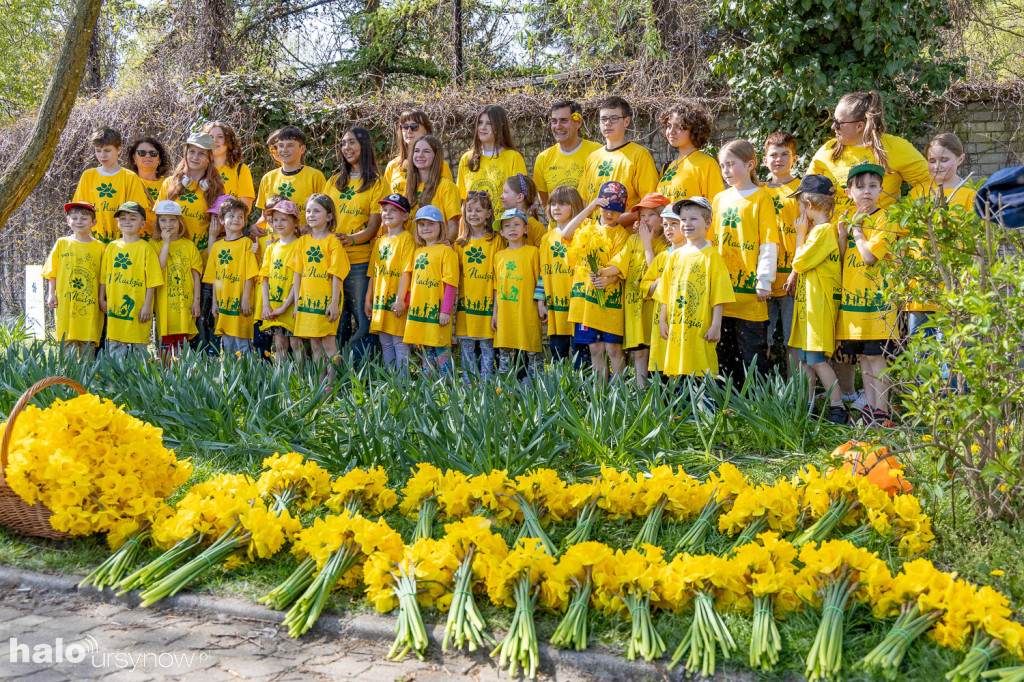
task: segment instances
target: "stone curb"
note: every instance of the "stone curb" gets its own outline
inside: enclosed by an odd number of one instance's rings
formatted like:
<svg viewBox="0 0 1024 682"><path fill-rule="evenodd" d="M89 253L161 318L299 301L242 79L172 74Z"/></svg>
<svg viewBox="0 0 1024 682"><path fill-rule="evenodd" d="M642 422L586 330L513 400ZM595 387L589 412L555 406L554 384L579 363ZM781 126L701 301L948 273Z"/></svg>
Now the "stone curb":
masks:
<svg viewBox="0 0 1024 682"><path fill-rule="evenodd" d="M540 641L539 645L540 671L554 677L559 669L604 682L637 682L641 680L688 680L679 668L669 673L661 664L638 661L631 662L597 646L582 652L560 650ZM89 600L124 604L136 609L141 601L136 591L119 597L109 590L101 591L91 587L79 590L77 586L83 577L47 574L0 565L0 588L11 590L35 590L61 594L73 593ZM164 599L152 608L173 611L182 611L263 621L279 624L283 621L285 613L233 598L186 593ZM347 617L325 612L318 620L312 631L351 639L390 642L394 637L394 618L366 614ZM438 653L443 635L443 625L428 625L431 653ZM757 676L745 671L723 671L715 678L733 680L756 680ZM470 655L487 661L489 652L478 651Z"/></svg>

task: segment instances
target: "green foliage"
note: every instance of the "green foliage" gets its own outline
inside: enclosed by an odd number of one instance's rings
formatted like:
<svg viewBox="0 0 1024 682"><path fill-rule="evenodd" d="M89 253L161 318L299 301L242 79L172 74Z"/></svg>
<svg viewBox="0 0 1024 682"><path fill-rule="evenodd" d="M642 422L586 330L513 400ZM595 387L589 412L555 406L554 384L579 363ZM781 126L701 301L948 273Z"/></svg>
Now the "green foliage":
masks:
<svg viewBox="0 0 1024 682"><path fill-rule="evenodd" d="M36 106L41 99L49 79L51 66L57 55L63 36L62 22L65 18L63 8L48 0L0 0L4 20L0 26L0 45L3 49L0 55L0 123L6 122L23 112Z"/></svg>
<svg viewBox="0 0 1024 682"><path fill-rule="evenodd" d="M907 243L891 264L889 297L896 305L908 301L938 305L930 324L943 335L917 335L909 339L907 351L896 360L890 372L903 394L905 421L928 432L910 446L923 470L934 481L963 481L972 505L993 520L1020 521L1024 516L1024 450L1019 426L1024 415L1024 367L1020 361L1021 341L1024 336L1024 261L1019 257L1020 235L979 219L973 212L906 200L890 214L918 241ZM955 501L955 493L950 489L947 499Z"/></svg>
<svg viewBox="0 0 1024 682"><path fill-rule="evenodd" d="M888 121L906 137L917 132L926 115L924 105L966 72L964 60L946 55L940 33L950 22L948 4L942 0L925 0L908 4L899 0L824 0L820 2L777 0L721 0L718 6L720 18L734 37L713 60L714 73L726 79L746 134L761 140L776 129L794 132L803 146L815 147L831 134L823 123L825 115L844 93L881 89L886 99Z"/></svg>

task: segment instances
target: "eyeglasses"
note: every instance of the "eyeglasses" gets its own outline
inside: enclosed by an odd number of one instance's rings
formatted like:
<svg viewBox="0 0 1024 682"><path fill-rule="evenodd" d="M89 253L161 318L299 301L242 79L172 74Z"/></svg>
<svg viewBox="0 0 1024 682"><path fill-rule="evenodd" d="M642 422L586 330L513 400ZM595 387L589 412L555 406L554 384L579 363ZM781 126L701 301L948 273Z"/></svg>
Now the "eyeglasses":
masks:
<svg viewBox="0 0 1024 682"><path fill-rule="evenodd" d="M136 150L136 155L140 157L144 157L149 156L154 158L159 156L159 151L155 150L146 151L144 150Z"/></svg>
<svg viewBox="0 0 1024 682"><path fill-rule="evenodd" d="M407 131L415 131L420 128L420 124L416 123L405 123L400 125L400 129Z"/></svg>
<svg viewBox="0 0 1024 682"><path fill-rule="evenodd" d="M860 122L864 122L866 119L859 119L846 121L842 121L838 119L833 119L832 128L837 129L847 124Z"/></svg>
<svg viewBox="0 0 1024 682"><path fill-rule="evenodd" d="M614 124L626 117L622 116L610 116L608 117L600 117L598 121L602 124Z"/></svg>

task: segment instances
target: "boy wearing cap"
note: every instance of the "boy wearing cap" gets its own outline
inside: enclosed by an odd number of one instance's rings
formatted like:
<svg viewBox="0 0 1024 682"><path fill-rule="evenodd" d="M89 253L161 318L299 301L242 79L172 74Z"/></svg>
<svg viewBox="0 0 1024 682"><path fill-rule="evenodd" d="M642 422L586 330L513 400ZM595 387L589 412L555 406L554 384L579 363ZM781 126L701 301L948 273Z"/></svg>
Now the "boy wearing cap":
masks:
<svg viewBox="0 0 1024 682"><path fill-rule="evenodd" d="M491 326L495 333L493 345L499 352L498 372L503 375L515 370L522 379L528 374L537 374L543 367L541 323L548 319L542 289L538 299L537 289L540 278L540 256L538 248L527 243L528 217L521 209L507 209L494 224L494 231L500 231L508 246L497 252L493 260L493 307Z"/></svg>
<svg viewBox="0 0 1024 682"><path fill-rule="evenodd" d="M767 343L770 348L773 344L776 331L781 327L782 344L787 347L788 365L787 369L790 376L797 366L796 349L787 343L791 335L796 277L792 270L792 260L795 249L795 233L794 223L801 214L794 195L801 180L792 176L792 167L797 152L796 138L789 132L780 131L770 134L765 143L764 165L769 169L771 180L765 187L772 196L777 215L780 240L778 248L776 275L767 304L769 319Z"/></svg>
<svg viewBox="0 0 1024 682"><path fill-rule="evenodd" d="M889 222L883 209L878 207L885 170L872 162L854 165L849 171L846 193L856 206L856 213L851 218L841 219L838 224L838 237L840 252L843 259L842 290L837 327L837 336L844 354L858 357L868 407L863 411L866 423L884 426L893 426L888 403L889 383L883 372L887 365L887 356L892 356L896 350L897 310L885 301L883 274L878 263L886 257L899 232L898 226Z"/></svg>
<svg viewBox="0 0 1024 682"><path fill-rule="evenodd" d="M604 100L599 107L599 123L605 142L604 146L593 151L586 159L579 189L586 202L597 197L603 183L614 180L627 188L626 206L633 206L645 195L656 190L659 180L659 176L656 165L649 151L637 143L627 140L627 132L632 119L632 108L626 100L615 95ZM624 222L636 220L634 215L622 216Z"/></svg>
<svg viewBox="0 0 1024 682"><path fill-rule="evenodd" d="M667 342L660 334L661 306L654 299L658 284L673 256L675 244L686 244L680 228L679 217L673 210L673 203L668 203L660 213L666 245L666 249L659 253L647 268L640 285L645 305L650 305L652 309L649 331L650 345L647 372L660 372L664 369L667 350Z"/></svg>
<svg viewBox="0 0 1024 682"><path fill-rule="evenodd" d="M120 166L118 160L122 145L122 137L117 131L105 127L95 130L90 137L98 167L86 169L80 178L71 203L83 203L93 205L95 212L96 223L93 229L94 237L102 243L108 243L119 237L115 212L123 202L135 202L147 209L152 203L143 184L136 174Z"/></svg>
<svg viewBox="0 0 1024 682"><path fill-rule="evenodd" d="M259 186L256 205L262 212L266 207L267 199L272 195L281 195L298 206L303 207L310 196L321 191L326 183L326 179L321 171L303 164L306 151L307 139L302 130L294 126L286 126L273 134L276 138L274 147L277 159L282 165L264 175ZM300 210L300 233L305 233L305 216Z"/></svg>
<svg viewBox="0 0 1024 682"><path fill-rule="evenodd" d="M573 272L573 284L570 294L568 321L575 324L574 343L588 344L598 381L603 382L608 379L608 364L614 377L624 370L625 359L622 349L624 326L621 280L610 283L598 282L597 274L591 271L586 259L572 257L573 253L583 247L584 236L594 229L602 229L610 245L599 253L599 259L604 266L623 249L630 233L617 222L626 208L627 190L621 183L612 181L604 184L596 198L581 212L574 217L563 230L563 240L572 242L567 261ZM589 214L599 209L599 222L588 219ZM599 301L597 290L600 285L604 292L603 306Z"/></svg>
<svg viewBox="0 0 1024 682"><path fill-rule="evenodd" d="M660 334L667 343L662 373L672 376L679 375L703 376L707 374L718 375L716 345L720 338L724 304L735 301L731 277L723 259L706 235L712 223L712 205L705 197L689 197L673 204L673 212L679 216L680 228L678 233L673 230L673 253L657 286L654 299L661 305Z"/></svg>
<svg viewBox="0 0 1024 682"><path fill-rule="evenodd" d="M638 387L644 387L648 374L654 302L645 297L641 283L648 268L659 254L668 248L668 244L664 238L661 214L663 207L671 203L664 195L653 192L646 195L631 211L640 217L634 225L634 233L629 236L624 247L600 273L596 284L599 288L616 279L623 280L624 318L623 349L632 353Z"/></svg>
<svg viewBox="0 0 1024 682"><path fill-rule="evenodd" d="M95 213L92 205L84 202L73 202L65 205L67 223L73 235L59 238L50 253L42 273L47 282L47 306L55 311L56 334L63 347L72 347L84 354L98 344L102 335L103 314L99 306L98 295L104 249L104 244L93 238L93 228L96 223Z"/></svg>
<svg viewBox="0 0 1024 682"><path fill-rule="evenodd" d="M107 334L106 351L113 356L124 356L131 352L145 353L151 336L155 290L165 283L157 252L139 237L146 222L146 210L137 202L125 202L114 213L122 237L108 244L104 253L102 275L99 288L99 306L107 314Z"/></svg>
<svg viewBox="0 0 1024 682"><path fill-rule="evenodd" d="M795 251L792 259L793 275L797 276L795 284L796 303L789 346L797 349L799 365L808 378L812 406L815 383L819 378L824 389L830 393L829 421L838 424L849 423L849 415L842 401L836 374L829 361L835 350L835 332L839 301L842 292L839 242L831 224L835 191L832 181L824 175L813 174L804 177L797 189L790 197L798 202L801 218L795 222Z"/></svg>
<svg viewBox="0 0 1024 682"><path fill-rule="evenodd" d="M202 258L194 244L189 238L182 217L181 208L176 202L165 200L157 202L153 209L155 217L155 237L149 243L157 253L165 283L157 289L155 300L155 314L157 325L157 338L163 357L178 355L186 342L196 336L198 332L195 320L200 315Z"/></svg>
<svg viewBox="0 0 1024 682"><path fill-rule="evenodd" d="M212 313L216 319L215 334L221 337L221 346L225 352L239 355L252 352L254 291L254 283L260 273L258 263L253 251L253 242L242 234L247 216L247 206L240 200L230 197L220 205L220 219L225 236L212 245L202 281L213 286Z"/></svg>
<svg viewBox="0 0 1024 682"><path fill-rule="evenodd" d="M370 332L377 335L380 342L385 366L402 373L407 371L410 354L408 345L404 343L406 301L411 279L409 268L413 261L416 244L411 233L405 229L410 214L410 204L403 194L390 194L377 202L380 208L382 236L375 242L368 273L369 280L365 302L365 311L370 320Z"/></svg>

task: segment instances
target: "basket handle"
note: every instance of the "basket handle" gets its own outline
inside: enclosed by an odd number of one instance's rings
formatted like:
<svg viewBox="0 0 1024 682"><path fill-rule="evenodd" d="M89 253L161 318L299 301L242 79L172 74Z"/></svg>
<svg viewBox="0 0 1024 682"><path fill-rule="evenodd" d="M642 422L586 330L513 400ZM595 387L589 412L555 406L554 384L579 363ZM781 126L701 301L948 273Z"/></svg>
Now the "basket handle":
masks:
<svg viewBox="0 0 1024 682"><path fill-rule="evenodd" d="M53 376L38 381L25 391L13 408L8 418L0 447L0 481L4 480L4 471L7 466L9 445L12 438L15 420L36 394L45 388L56 385L68 385L81 395L87 392L83 386L74 380L64 376Z"/></svg>

